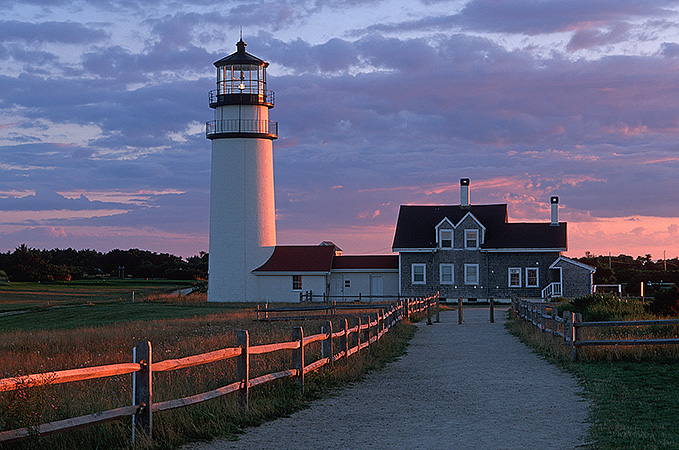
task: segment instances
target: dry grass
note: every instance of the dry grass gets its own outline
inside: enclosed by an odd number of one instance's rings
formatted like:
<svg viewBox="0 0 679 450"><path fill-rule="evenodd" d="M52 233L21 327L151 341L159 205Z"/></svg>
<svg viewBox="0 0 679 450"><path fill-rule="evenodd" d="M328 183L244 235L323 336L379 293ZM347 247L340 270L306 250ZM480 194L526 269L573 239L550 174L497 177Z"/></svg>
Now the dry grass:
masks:
<svg viewBox="0 0 679 450"><path fill-rule="evenodd" d="M307 320L299 323L283 322L260 323L254 321L252 305L222 313L179 319L127 322L95 327L47 331L14 331L2 333L0 341L0 377L5 377L133 361L132 350L138 340L150 340L153 347L153 361L178 358L236 346L236 330L249 329L251 345L290 341L293 327L302 325L306 335L318 334L322 321ZM216 435L233 434L241 428L293 411L306 402L288 379L253 390L250 414L243 415L232 397L214 400L201 405L162 413L154 417L154 448L169 448L188 439L201 439ZM132 403L131 374L109 378L32 388L0 394L0 410L13 411L0 419L0 430L28 426L128 405ZM154 374L154 401L168 400L207 391L235 381L235 360L220 362L172 372ZM18 448L128 448L130 435L129 421L119 421L21 443ZM312 397L340 382L359 378L365 371L376 365L375 358L385 357L378 351L371 351L369 356L356 357L349 366L339 365L331 376L321 374L313 376L307 394ZM282 351L271 354L251 356L251 377L291 368L291 352ZM400 347L389 340L408 341L407 332L389 332L379 347ZM313 361L320 356L320 342L306 348L307 361ZM334 318L333 327L339 330L341 318ZM148 301L167 301L156 296Z"/></svg>

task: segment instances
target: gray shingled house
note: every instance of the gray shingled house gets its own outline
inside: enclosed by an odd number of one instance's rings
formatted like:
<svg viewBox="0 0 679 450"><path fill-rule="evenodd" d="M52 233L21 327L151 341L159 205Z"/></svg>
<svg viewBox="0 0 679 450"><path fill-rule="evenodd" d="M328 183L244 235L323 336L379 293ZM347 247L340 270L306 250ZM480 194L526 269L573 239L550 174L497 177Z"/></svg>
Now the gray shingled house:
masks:
<svg viewBox="0 0 679 450"><path fill-rule="evenodd" d="M558 197L551 197L551 222L537 223L509 223L506 204L474 205L469 204L469 179L460 179L461 193L461 205L400 206L392 250L399 253L399 276L400 294L405 296L424 295L439 291L441 298L471 301L493 298L498 301L508 301L512 298L547 298L555 296L574 297L590 294L594 268L562 256L567 249L567 223L558 221Z"/></svg>

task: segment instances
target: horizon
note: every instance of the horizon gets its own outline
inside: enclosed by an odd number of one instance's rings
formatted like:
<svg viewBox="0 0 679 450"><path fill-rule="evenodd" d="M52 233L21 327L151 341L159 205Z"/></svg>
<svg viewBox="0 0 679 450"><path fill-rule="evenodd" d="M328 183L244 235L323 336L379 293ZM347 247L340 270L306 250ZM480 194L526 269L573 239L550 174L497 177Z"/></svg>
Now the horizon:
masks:
<svg viewBox="0 0 679 450"><path fill-rule="evenodd" d="M560 196L559 220L568 223L568 257L651 254L654 260L679 258L679 116L676 104L679 63L679 6L672 1L584 3L573 0L496 2L490 0L430 1L371 0L357 4L326 1L253 4L242 1L171 4L156 2L59 3L48 7L36 0L4 2L0 35L0 252L12 251L24 243L31 248L112 250L135 248L186 257L208 251L210 143L205 137L205 122L212 119L207 93L216 87L214 62L235 51L241 28L248 52L270 63L267 86L277 94L270 120L279 122L279 139L273 142L278 245L315 245L329 239L349 254L389 254L400 204L459 204L459 178L471 178L471 204L507 203L510 222L549 222L549 196Z"/></svg>

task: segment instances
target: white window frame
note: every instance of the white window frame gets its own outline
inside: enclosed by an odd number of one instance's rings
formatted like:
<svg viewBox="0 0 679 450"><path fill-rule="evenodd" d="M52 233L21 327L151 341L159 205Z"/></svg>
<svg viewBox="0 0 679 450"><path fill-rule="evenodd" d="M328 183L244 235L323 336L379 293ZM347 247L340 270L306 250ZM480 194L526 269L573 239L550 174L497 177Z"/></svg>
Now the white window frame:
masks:
<svg viewBox="0 0 679 450"><path fill-rule="evenodd" d="M302 281L303 280L302 275L292 275L292 290L295 291L301 291L303 286ZM298 280L299 288L294 287L297 283L297 278Z"/></svg>
<svg viewBox="0 0 679 450"><path fill-rule="evenodd" d="M426 264L424 263L413 263L411 266L411 276L412 284L426 284ZM415 281L415 274L416 268L421 268L422 270L422 281Z"/></svg>
<svg viewBox="0 0 679 450"><path fill-rule="evenodd" d="M454 246L454 230L452 229L439 229L439 248L446 249L452 249ZM443 241L445 240L449 240L450 242L450 246L443 246ZM450 237L450 239L444 239L443 236L444 233L449 233Z"/></svg>
<svg viewBox="0 0 679 450"><path fill-rule="evenodd" d="M529 267L525 269L525 287L539 287L539 268L535 267ZM529 283L529 272L531 272L534 271L535 273L535 283L533 284Z"/></svg>
<svg viewBox="0 0 679 450"><path fill-rule="evenodd" d="M465 244L465 248L468 249L478 249L479 247L479 230L477 229L465 229L464 232ZM476 244L475 246L468 246L470 238L467 236L472 236L470 235L474 235L473 240L475 240Z"/></svg>
<svg viewBox="0 0 679 450"><path fill-rule="evenodd" d="M521 272L521 268L519 267L511 267L509 268L508 269L508 287L513 288L521 288L522 286L521 280L522 280ZM512 280L512 275L516 275L517 277L517 281L515 284Z"/></svg>
<svg viewBox="0 0 679 450"><path fill-rule="evenodd" d="M446 263L441 263L440 266L440 273L439 271L440 279L440 284L443 285L450 285L454 284L454 264ZM444 272L444 268L450 268L450 280L444 281L443 277L444 275L443 270Z"/></svg>
<svg viewBox="0 0 679 450"><path fill-rule="evenodd" d="M464 264L464 277L465 285L479 285L479 280L480 276L479 269L479 264ZM471 268L475 268L475 279L471 279L469 271Z"/></svg>

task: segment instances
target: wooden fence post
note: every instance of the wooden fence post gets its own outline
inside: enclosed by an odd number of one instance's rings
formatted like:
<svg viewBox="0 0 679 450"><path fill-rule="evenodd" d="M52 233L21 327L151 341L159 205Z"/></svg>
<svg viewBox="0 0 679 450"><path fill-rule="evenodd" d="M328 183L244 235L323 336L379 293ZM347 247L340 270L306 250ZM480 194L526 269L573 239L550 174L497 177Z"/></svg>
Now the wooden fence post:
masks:
<svg viewBox="0 0 679 450"><path fill-rule="evenodd" d="M385 315L385 311L384 309L380 309L379 311L378 309L378 334L383 335L385 331L385 321L386 323Z"/></svg>
<svg viewBox="0 0 679 450"><path fill-rule="evenodd" d="M437 294L436 303L436 318L435 322L440 323L440 298Z"/></svg>
<svg viewBox="0 0 679 450"><path fill-rule="evenodd" d="M490 323L494 323L495 322L494 313L494 300L492 296L489 300L490 302Z"/></svg>
<svg viewBox="0 0 679 450"><path fill-rule="evenodd" d="M431 298L427 298L426 301L427 321L427 325L432 325L431 310Z"/></svg>
<svg viewBox="0 0 679 450"><path fill-rule="evenodd" d="M564 339L566 343L570 348L570 357L573 362L577 356L575 352L574 339L574 322L575 316L573 312L568 311L564 311L563 317L565 322L564 323Z"/></svg>
<svg viewBox="0 0 679 450"><path fill-rule="evenodd" d="M371 316L366 314L365 318L365 322L367 325L366 330L365 328L364 333L362 341L368 344L368 350L370 350L370 346L371 328L370 321L371 323Z"/></svg>
<svg viewBox="0 0 679 450"><path fill-rule="evenodd" d="M292 339L299 342L300 345L299 348L293 351L293 366L298 372L297 380L300 385L302 394L304 394L304 368L305 364L304 345L304 333L302 327L297 327L293 329L292 335Z"/></svg>
<svg viewBox="0 0 679 450"><path fill-rule="evenodd" d="M361 347L361 340L362 334L361 327L362 323L361 316L357 316L356 318L357 330L356 334L357 348L357 353L360 353Z"/></svg>
<svg viewBox="0 0 679 450"><path fill-rule="evenodd" d="M574 340L571 352L571 358L574 362L578 360L578 344L582 339L582 331L581 327L575 325L582 322L582 314L577 312L574 316L573 328L574 328L573 338Z"/></svg>
<svg viewBox="0 0 679 450"><path fill-rule="evenodd" d="M140 405L134 417L133 423L135 428L143 431L149 439L152 439L152 349L150 341L139 341L135 348L135 362L141 365L141 369L134 373L134 384L135 388L134 395L134 401L135 405ZM134 431L133 433L133 442L134 440Z"/></svg>
<svg viewBox="0 0 679 450"><path fill-rule="evenodd" d="M333 330L332 329L332 321L326 321L321 329L321 334L327 334L327 338L322 341L322 349L321 347L322 358L329 358L329 366L331 370L334 367L332 337Z"/></svg>
<svg viewBox="0 0 679 450"><path fill-rule="evenodd" d="M463 322L463 299L461 298L459 298L458 303L458 324L462 324Z"/></svg>
<svg viewBox="0 0 679 450"><path fill-rule="evenodd" d="M236 363L237 373L237 377L242 383L239 393L241 407L246 411L248 410L249 406L249 332L246 330L237 330L237 346L241 348L241 353L237 358Z"/></svg>
<svg viewBox="0 0 679 450"><path fill-rule="evenodd" d="M348 322L345 317L342 322L344 333L340 340L340 346L344 352L345 358L345 363L349 364L348 363L349 351L349 343L350 343L349 339Z"/></svg>

